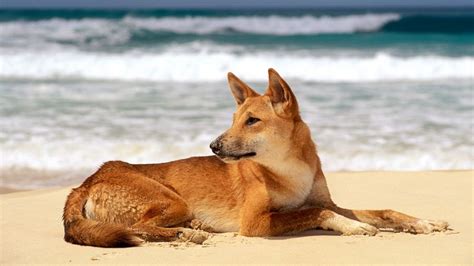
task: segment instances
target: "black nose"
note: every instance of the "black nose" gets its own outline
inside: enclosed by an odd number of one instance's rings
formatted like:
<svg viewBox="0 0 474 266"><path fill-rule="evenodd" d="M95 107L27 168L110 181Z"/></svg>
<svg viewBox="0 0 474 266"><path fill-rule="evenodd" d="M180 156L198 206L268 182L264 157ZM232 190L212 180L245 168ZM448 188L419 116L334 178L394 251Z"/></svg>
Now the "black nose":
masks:
<svg viewBox="0 0 474 266"><path fill-rule="evenodd" d="M217 140L213 141L210 145L210 147L213 153L217 155L221 152L222 144L220 141Z"/></svg>

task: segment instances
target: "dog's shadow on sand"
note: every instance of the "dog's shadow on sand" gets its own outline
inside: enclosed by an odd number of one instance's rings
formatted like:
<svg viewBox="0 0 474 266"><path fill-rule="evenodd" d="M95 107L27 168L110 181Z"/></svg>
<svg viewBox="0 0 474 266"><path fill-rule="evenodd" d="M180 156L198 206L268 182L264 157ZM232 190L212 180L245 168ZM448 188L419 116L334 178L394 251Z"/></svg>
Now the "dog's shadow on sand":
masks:
<svg viewBox="0 0 474 266"><path fill-rule="evenodd" d="M297 238L309 237L320 236L339 236L343 234L335 231L333 231L314 229L315 230L310 230L302 232L295 234L279 236L269 237L265 237L265 239L272 240L283 240Z"/></svg>

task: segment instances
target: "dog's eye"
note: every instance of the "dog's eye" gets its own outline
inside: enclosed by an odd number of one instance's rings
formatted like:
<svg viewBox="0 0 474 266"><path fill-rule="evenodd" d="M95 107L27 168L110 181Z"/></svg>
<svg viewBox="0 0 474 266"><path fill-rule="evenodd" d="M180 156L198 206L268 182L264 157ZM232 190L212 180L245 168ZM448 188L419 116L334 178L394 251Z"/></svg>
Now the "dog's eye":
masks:
<svg viewBox="0 0 474 266"><path fill-rule="evenodd" d="M245 124L249 126L254 124L258 122L259 120L260 122L260 119L253 117L249 117L246 122L247 123Z"/></svg>

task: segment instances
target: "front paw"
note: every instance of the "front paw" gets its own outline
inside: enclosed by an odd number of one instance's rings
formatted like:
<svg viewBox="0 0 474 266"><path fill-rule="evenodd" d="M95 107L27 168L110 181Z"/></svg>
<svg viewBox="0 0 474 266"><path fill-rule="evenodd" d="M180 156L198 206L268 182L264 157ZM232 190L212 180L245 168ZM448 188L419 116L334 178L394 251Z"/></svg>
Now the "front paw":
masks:
<svg viewBox="0 0 474 266"><path fill-rule="evenodd" d="M417 234L428 234L434 232L443 232L447 230L448 228L448 223L444 221L426 220L418 220L418 221L411 223L407 224L404 229L408 232L410 233Z"/></svg>
<svg viewBox="0 0 474 266"><path fill-rule="evenodd" d="M378 233L378 229L377 228L373 226L368 224L355 221L351 224L351 225L345 228L344 229L342 233L344 234L342 235L366 235L373 236L377 234Z"/></svg>

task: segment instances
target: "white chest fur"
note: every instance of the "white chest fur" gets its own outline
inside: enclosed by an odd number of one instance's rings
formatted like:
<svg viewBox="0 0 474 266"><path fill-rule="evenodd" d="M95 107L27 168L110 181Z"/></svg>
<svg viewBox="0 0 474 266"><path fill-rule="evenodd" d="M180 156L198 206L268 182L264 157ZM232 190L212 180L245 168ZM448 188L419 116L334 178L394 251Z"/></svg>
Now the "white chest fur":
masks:
<svg viewBox="0 0 474 266"><path fill-rule="evenodd" d="M300 161L296 161L292 162L290 161L281 165L272 167L271 170L284 180L280 180L282 185L282 186L277 189L269 189L269 196L270 196L273 208L282 210L295 208L300 206L304 203L311 191L314 180L314 173L308 165Z"/></svg>

